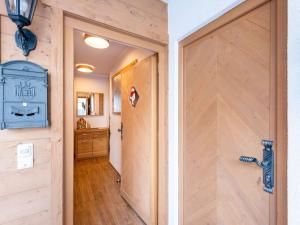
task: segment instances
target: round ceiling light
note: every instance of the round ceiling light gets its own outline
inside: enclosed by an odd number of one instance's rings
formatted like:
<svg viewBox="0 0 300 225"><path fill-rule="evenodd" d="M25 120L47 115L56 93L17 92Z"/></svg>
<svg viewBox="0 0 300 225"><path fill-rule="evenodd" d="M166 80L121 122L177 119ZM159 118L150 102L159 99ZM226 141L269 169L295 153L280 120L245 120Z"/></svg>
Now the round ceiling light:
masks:
<svg viewBox="0 0 300 225"><path fill-rule="evenodd" d="M84 39L85 43L91 47L99 49L104 49L109 47L109 41L103 38L90 35L86 34L84 34Z"/></svg>
<svg viewBox="0 0 300 225"><path fill-rule="evenodd" d="M94 71L95 69L95 67L91 65L87 64L76 64L76 69L80 72L86 73L90 73Z"/></svg>

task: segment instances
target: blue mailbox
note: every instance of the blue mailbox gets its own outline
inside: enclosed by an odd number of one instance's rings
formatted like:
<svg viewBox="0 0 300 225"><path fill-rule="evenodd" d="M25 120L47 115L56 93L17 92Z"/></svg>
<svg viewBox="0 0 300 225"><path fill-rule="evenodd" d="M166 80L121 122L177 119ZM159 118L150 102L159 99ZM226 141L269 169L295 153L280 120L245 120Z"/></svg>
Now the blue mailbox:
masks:
<svg viewBox="0 0 300 225"><path fill-rule="evenodd" d="M40 128L48 127L48 71L40 66L31 62L25 61L11 61L0 65L0 130L14 128Z"/></svg>

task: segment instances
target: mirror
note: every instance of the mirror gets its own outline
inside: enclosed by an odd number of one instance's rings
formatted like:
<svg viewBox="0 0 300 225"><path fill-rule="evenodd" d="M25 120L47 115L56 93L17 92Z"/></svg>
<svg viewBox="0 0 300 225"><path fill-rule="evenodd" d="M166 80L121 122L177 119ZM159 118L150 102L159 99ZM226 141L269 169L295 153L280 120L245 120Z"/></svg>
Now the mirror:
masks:
<svg viewBox="0 0 300 225"><path fill-rule="evenodd" d="M102 93L97 93L91 92L93 93L85 92L77 92L77 116L103 116L104 114L104 94Z"/></svg>

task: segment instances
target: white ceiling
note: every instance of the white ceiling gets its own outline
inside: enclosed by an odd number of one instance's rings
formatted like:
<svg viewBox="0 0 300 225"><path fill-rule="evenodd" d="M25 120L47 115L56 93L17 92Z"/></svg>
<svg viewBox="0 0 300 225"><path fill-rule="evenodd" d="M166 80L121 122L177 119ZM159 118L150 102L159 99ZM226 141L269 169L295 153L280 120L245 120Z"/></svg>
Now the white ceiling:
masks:
<svg viewBox="0 0 300 225"><path fill-rule="evenodd" d="M105 76L109 75L113 68L126 53L133 49L132 47L112 41L110 41L110 46L106 49L96 49L86 45L83 39L83 32L79 31L75 31L74 39L75 49L75 64L80 63L90 64L97 68L93 73L89 75ZM78 71L75 70L75 75L81 75Z"/></svg>

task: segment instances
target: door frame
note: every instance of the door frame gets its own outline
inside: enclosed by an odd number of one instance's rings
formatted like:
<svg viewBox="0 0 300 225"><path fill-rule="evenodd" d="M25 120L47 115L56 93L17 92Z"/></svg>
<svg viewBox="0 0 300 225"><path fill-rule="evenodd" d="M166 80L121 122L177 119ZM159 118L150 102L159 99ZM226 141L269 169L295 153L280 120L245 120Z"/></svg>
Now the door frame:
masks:
<svg viewBox="0 0 300 225"><path fill-rule="evenodd" d="M271 97L272 110L276 116L270 121L276 121L271 124L271 129L276 132L271 134L276 142L274 146L277 150L275 167L276 175L276 179L275 193L271 196L270 205L271 203L270 221L270 225L288 225L287 210L287 0L247 0L212 22L185 38L179 42L179 208L179 223L183 225L183 161L184 141L183 137L184 133L184 113L183 109L184 97L184 59L183 51L184 47L209 34L251 11L271 1L271 25L272 29L271 40L271 71L276 74L275 79L271 80L271 85L276 88L276 95Z"/></svg>
<svg viewBox="0 0 300 225"><path fill-rule="evenodd" d="M158 54L158 112L157 137L158 141L157 148L157 172L153 175L157 184L154 188L157 189L157 213L158 215L157 222L152 225L163 225L167 224L168 206L167 190L168 186L168 179L167 166L168 159L167 132L168 112L167 107L168 91L167 55L168 49L167 45L145 38L140 37L124 32L117 28L105 25L73 15L65 13L64 18L64 106L64 185L63 189L64 195L63 199L64 225L73 225L74 195L74 124L73 120L74 114L74 75L74 30L79 30L94 34L112 40L153 51Z"/></svg>

